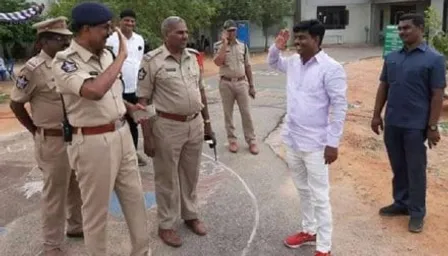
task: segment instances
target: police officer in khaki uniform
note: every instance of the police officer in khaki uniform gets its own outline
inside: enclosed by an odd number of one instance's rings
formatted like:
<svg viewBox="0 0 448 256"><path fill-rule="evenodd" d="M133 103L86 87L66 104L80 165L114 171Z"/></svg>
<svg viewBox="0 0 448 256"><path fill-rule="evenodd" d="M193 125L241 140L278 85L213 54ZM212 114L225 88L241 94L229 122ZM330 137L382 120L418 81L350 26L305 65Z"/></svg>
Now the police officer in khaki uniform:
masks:
<svg viewBox="0 0 448 256"><path fill-rule="evenodd" d="M81 197L75 174L70 167L61 128L63 117L60 95L56 92L55 83L51 67L52 60L57 52L62 50L69 45L70 39L72 33L67 29L65 16L39 22L32 26L37 29L38 43L42 48L39 54L27 61L25 65L20 71L15 87L12 89L10 106L17 118L34 137L35 145L35 156L38 166L42 170L44 186L42 193L42 209L44 244L44 255L63 255L61 248L64 237L65 222L67 218L67 237L82 237ZM24 105L29 101L31 108L31 118ZM66 216L66 206L68 211Z"/></svg>
<svg viewBox="0 0 448 256"><path fill-rule="evenodd" d="M159 222L159 237L167 244L174 247L181 247L182 241L174 229L179 216L193 232L201 236L206 235L206 229L203 223L199 220L196 203L197 197L196 193L204 136L214 138L210 123L205 92L200 69L197 59L197 51L186 47L188 40L188 31L185 21L179 17L173 16L164 20L162 24L162 34L164 38L164 44L158 48L146 54L141 63L137 93L140 103L146 105L153 105L157 114L147 122L142 123L145 153L153 159L153 163L155 175L155 189Z"/></svg>
<svg viewBox="0 0 448 256"><path fill-rule="evenodd" d="M126 41L120 30L116 29L120 36L120 48L114 61L112 53L105 49L106 40L111 33L111 26L112 12L105 6L98 3L81 3L72 10L72 29L76 36L66 50L57 54L53 62L53 69L56 80L56 85L62 94L66 107L69 121L73 128L72 141L67 148L71 165L76 171L80 187L83 204L82 209L85 238L85 243L90 256L102 256L111 255L107 251L106 231L109 203L113 189L117 193L130 233L132 248L131 256L147 256L149 249L149 237L146 220L146 212L144 198L135 149L128 125L124 116L127 111L133 112L138 108L122 100L123 85L119 77L119 73L127 56Z"/></svg>
<svg viewBox="0 0 448 256"><path fill-rule="evenodd" d="M235 153L238 151L237 138L235 134L235 128L233 122L233 113L235 100L237 102L240 111L245 140L249 146L249 149L252 154L258 154L259 150L257 144L249 105L250 97L255 98L255 92L250 62L250 58L248 48L245 44L236 39L236 34L237 24L232 20L227 20L224 24L224 30L220 41L214 44L214 63L221 68L219 69L220 81L219 88L224 112L225 124L229 146L229 151Z"/></svg>

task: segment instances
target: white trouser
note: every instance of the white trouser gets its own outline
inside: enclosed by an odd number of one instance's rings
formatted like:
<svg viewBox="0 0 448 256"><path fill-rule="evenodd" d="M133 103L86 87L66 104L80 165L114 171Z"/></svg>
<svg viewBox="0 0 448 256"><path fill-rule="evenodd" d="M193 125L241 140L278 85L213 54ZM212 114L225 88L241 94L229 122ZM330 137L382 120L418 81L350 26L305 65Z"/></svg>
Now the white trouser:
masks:
<svg viewBox="0 0 448 256"><path fill-rule="evenodd" d="M323 252L328 252L331 248L332 226L332 216L329 195L330 186L329 179L328 167L325 163L323 151L311 152L294 151L288 147L287 154L287 163L292 173L292 177L300 197L300 212L302 220L302 231L311 234L317 234L316 250Z"/></svg>

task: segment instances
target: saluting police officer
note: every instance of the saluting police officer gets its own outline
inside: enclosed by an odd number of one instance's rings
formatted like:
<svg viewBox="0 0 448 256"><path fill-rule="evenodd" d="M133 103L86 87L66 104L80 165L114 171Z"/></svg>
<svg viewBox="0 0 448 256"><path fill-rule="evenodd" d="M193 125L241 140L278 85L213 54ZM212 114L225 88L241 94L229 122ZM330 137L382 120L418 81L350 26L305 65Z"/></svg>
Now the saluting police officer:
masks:
<svg viewBox="0 0 448 256"><path fill-rule="evenodd" d="M62 104L60 96L56 91L55 81L52 72L51 63L56 53L68 47L72 33L67 28L65 17L58 17L40 22L33 25L37 32L37 42L41 47L40 53L26 62L25 66L21 69L15 86L12 90L10 106L17 118L34 137L35 147L35 156L37 163L43 174L42 209L44 245L44 255L64 255L61 247L64 237L65 222L67 218L67 237L83 237L81 208L82 202L76 177L70 166L61 128L61 124L63 119ZM31 108L31 118L24 105L29 101ZM68 210L66 219L66 205Z"/></svg>
<svg viewBox="0 0 448 256"><path fill-rule="evenodd" d="M174 16L164 20L161 27L164 40L164 44L144 56L139 73L137 95L141 104L154 106L157 115L148 122L142 122L144 137L144 149L146 154L153 158L153 163L155 175L155 189L159 222L159 236L167 244L174 247L180 247L182 242L175 230L175 224L179 217L183 219L186 225L195 233L202 236L206 234L206 229L203 223L199 220L196 201L196 188L198 180L204 134L214 139L209 117L205 92L197 57L198 51L186 47L188 40L188 31L186 23L182 18Z"/></svg>
<svg viewBox="0 0 448 256"><path fill-rule="evenodd" d="M255 92L249 54L248 47L243 43L236 39L237 24L232 20L227 20L224 24L224 30L220 41L214 44L214 63L220 67L219 72L220 77L219 88L224 112L225 124L229 146L228 148L230 152L235 153L239 150L233 122L233 113L235 100L237 102L240 111L245 140L249 147L249 151L253 154L258 154L259 150L257 144L249 105L250 97L255 98Z"/></svg>
<svg viewBox="0 0 448 256"><path fill-rule="evenodd" d="M115 61L111 52L105 49L106 40L111 33L111 26L112 12L105 6L98 3L81 3L72 10L72 26L75 36L70 45L66 50L57 54L53 63L53 70L55 74L56 84L62 94L66 105L69 122L73 127L73 133L72 142L67 148L71 165L76 170L83 202L82 211L84 223L85 241L88 253L93 256L100 256L111 255L107 252L106 243L106 229L108 214L109 202L113 189L117 193L130 233L132 248L131 256L146 256L149 250L149 238L146 220L146 212L144 198L135 149L128 125L124 116L127 111L135 111L137 107L122 100L123 85L118 77L123 64L127 56L126 40L118 28L116 30L120 38L120 48Z"/></svg>

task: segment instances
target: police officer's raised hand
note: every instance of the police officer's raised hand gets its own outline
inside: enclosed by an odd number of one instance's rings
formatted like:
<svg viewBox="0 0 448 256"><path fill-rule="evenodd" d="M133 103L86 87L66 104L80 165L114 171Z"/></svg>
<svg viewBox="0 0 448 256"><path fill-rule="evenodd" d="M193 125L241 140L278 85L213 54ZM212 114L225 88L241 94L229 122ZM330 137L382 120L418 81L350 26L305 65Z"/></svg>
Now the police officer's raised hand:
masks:
<svg viewBox="0 0 448 256"><path fill-rule="evenodd" d="M287 47L287 43L290 37L289 31L286 29L282 29L277 36L275 40L275 44L277 48L281 50L285 50Z"/></svg>
<svg viewBox="0 0 448 256"><path fill-rule="evenodd" d="M371 121L371 127L372 131L378 135L380 134L380 130L381 128L381 132L384 128L383 125L383 121L381 117L382 116L374 116Z"/></svg>
<svg viewBox="0 0 448 256"><path fill-rule="evenodd" d="M119 48L117 58L122 58L123 60L127 58L128 53L127 48L127 40L121 31L118 27L115 27L115 31L117 32L119 40Z"/></svg>

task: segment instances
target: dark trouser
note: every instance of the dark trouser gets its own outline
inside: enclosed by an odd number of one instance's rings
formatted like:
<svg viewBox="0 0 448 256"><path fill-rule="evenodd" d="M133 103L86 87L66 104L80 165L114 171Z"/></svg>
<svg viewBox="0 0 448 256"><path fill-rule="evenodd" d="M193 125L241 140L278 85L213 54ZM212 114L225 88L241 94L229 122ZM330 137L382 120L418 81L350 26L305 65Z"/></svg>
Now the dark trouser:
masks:
<svg viewBox="0 0 448 256"><path fill-rule="evenodd" d="M426 170L427 162L426 147L424 143L426 139L426 130L412 129L403 128L392 126L385 126L384 139L388 154L394 177L392 178L394 205L408 209L411 217L424 217L426 213L425 203L426 195Z"/></svg>
<svg viewBox="0 0 448 256"><path fill-rule="evenodd" d="M130 130L133 140L134 145L137 151L138 145L138 127L137 129L138 124L134 122L133 118L128 114L126 114L126 118L129 124ZM137 99L136 93L124 93L123 95L123 99L130 103L135 104L138 102L138 97Z"/></svg>

